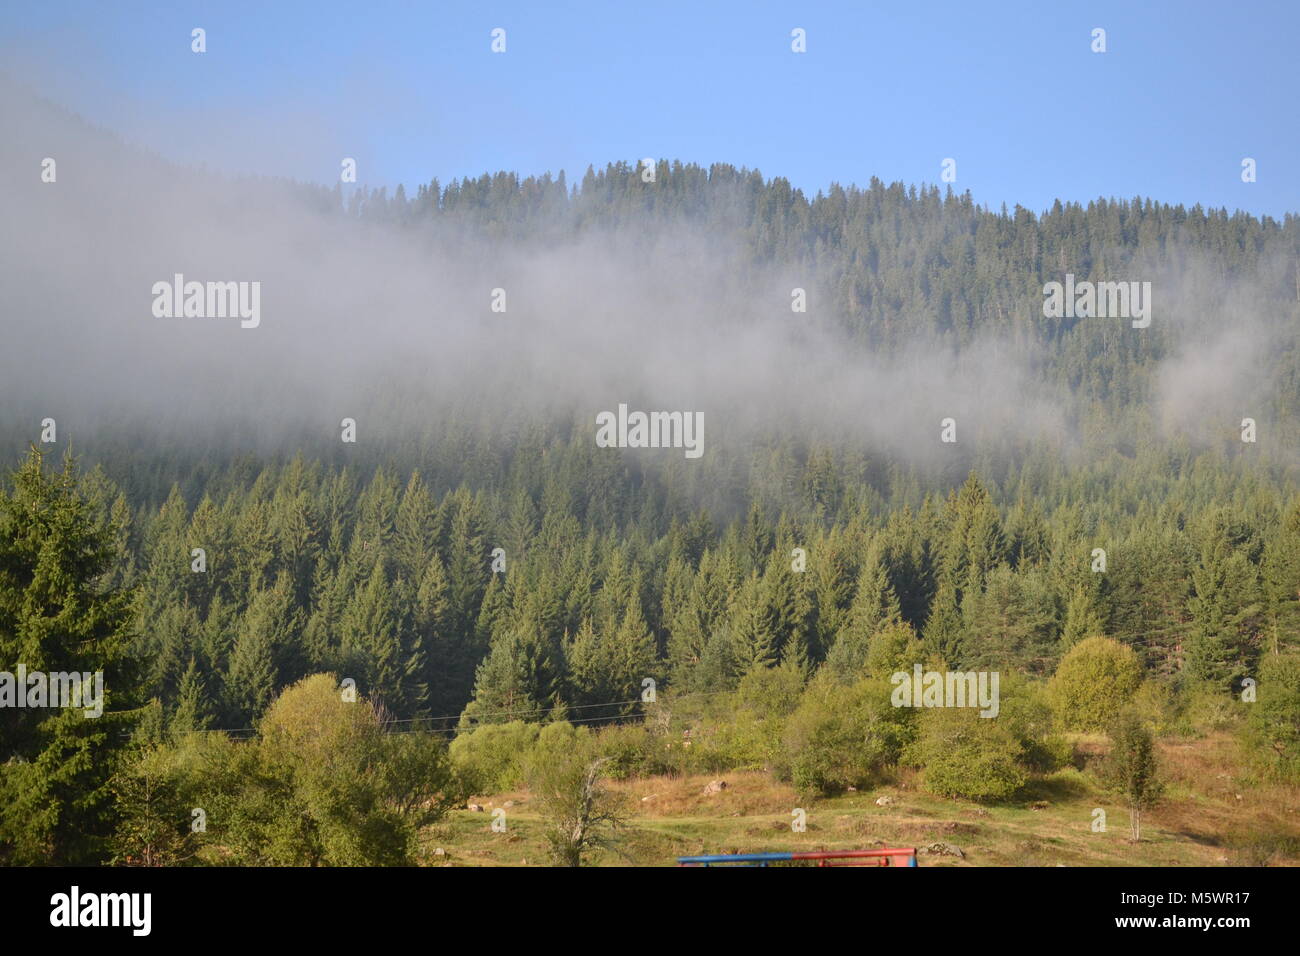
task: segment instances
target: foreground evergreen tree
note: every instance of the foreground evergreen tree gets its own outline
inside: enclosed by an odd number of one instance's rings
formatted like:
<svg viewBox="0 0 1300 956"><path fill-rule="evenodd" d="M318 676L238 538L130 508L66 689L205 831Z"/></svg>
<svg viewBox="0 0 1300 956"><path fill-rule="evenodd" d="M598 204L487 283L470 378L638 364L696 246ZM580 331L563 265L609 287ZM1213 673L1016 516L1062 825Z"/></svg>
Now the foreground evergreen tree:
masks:
<svg viewBox="0 0 1300 956"><path fill-rule="evenodd" d="M95 520L90 507L79 495L76 468L69 456L59 472L46 473L41 454L35 448L12 476L12 490L0 495L0 670L36 672L102 673L102 716L86 717L84 708L7 707L0 722L0 861L9 864L92 864L106 860L117 816L108 784L123 755L141 690L139 670L131 656L131 591L104 584L116 561L113 526Z"/></svg>
<svg viewBox="0 0 1300 956"><path fill-rule="evenodd" d="M1264 767L1279 779L1292 782L1300 782L1300 652L1293 650L1285 654L1266 656L1261 664L1257 700L1250 708L1247 723L1247 738Z"/></svg>
<svg viewBox="0 0 1300 956"><path fill-rule="evenodd" d="M1240 680L1257 654L1257 634L1261 610L1257 570L1243 550L1234 546L1226 515L1216 512L1211 516L1199 562L1192 575L1193 595L1188 604L1193 626L1186 647L1186 666L1189 677L1227 688Z"/></svg>

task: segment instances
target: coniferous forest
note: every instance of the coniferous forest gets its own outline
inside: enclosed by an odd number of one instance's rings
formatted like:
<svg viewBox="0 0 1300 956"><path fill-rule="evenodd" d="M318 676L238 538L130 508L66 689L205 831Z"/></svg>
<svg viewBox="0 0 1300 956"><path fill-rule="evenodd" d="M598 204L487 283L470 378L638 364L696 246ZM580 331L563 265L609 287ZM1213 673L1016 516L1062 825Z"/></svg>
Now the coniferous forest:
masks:
<svg viewBox="0 0 1300 956"><path fill-rule="evenodd" d="M1117 843L1070 862L1144 862L1143 838L1174 862L1291 863L1300 860L1300 223L1141 197L1056 204L1044 212L987 207L967 192L870 180L809 195L779 177L728 165L614 163L573 178L507 173L401 189L327 187L207 175L105 143L104 162L145 169L97 198L107 222L120 224L156 177L206 194L174 266L152 251L147 268L121 279L162 357L97 378L65 326L33 326L32 354L11 354L1 423L8 475L0 498L0 669L103 672L105 713L95 720L73 710L8 710L0 722L0 861L7 864L343 865L496 861L484 803L543 846L534 861L663 863L731 841L736 850L782 844L790 808L883 793L934 814L1053 806L1086 843L1092 806L1109 807ZM243 273L238 251L200 277L205 229L257 235L267 208L302 225L291 237L325 260L321 300L288 304L295 266ZM188 271L197 278L264 277L261 328L229 320L148 317L152 281ZM625 405L703 411L703 449L600 447L598 414ZM962 708L898 706L894 676L914 671L998 673L1000 703L994 720ZM1047 317L1045 284L1149 280L1153 318ZM668 819L696 813L701 787L750 786L772 833L672 836ZM1237 798L1193 825L1177 815L1195 786L1219 773ZM40 250L4 250L35 276L10 307L81 293L42 283ZM90 187L60 172L65 208L39 207L69 230ZM923 823L877 822L883 843L935 842ZM375 287L348 285L375 247L387 262ZM552 344L572 357L563 368L528 362ZM209 378L188 377L209 348L224 362ZM1012 862L989 831L979 864ZM40 185L17 191L26 212L49 202ZM1043 864L1058 859L1039 842L1014 852ZM436 278L404 287L394 276L427 267ZM79 241L112 247L115 225Z"/></svg>

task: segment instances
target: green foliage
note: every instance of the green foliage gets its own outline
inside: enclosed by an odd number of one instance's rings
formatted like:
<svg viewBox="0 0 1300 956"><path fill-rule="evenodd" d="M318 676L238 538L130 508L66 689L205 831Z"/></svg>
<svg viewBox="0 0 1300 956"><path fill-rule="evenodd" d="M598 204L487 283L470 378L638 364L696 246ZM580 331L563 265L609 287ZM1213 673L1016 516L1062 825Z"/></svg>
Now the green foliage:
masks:
<svg viewBox="0 0 1300 956"><path fill-rule="evenodd" d="M1252 638L1259 629L1262 608L1258 569L1236 538L1240 535L1225 512L1217 510L1208 515L1199 564L1192 570L1193 593L1188 605L1193 627L1186 646L1187 674L1193 680L1214 683L1228 689L1244 675L1254 655Z"/></svg>
<svg viewBox="0 0 1300 956"><path fill-rule="evenodd" d="M1061 661L1051 682L1051 691L1056 713L1063 726L1071 730L1094 731L1104 729L1119 710L1137 690L1141 682L1141 665L1132 649L1108 638L1094 637L1083 641L1073 647Z"/></svg>
<svg viewBox="0 0 1300 956"><path fill-rule="evenodd" d="M470 791L476 793L494 793L515 789L522 785L524 776L523 759L537 741L540 729L538 724L517 720L504 723L485 724L458 735L451 743L449 752L456 770Z"/></svg>
<svg viewBox="0 0 1300 956"><path fill-rule="evenodd" d="M783 729L783 722L757 717L747 709L734 710L728 709L725 717L697 729L689 740L682 740L682 768L685 773L718 772L726 770L762 770L782 749L779 736Z"/></svg>
<svg viewBox="0 0 1300 956"><path fill-rule="evenodd" d="M629 598L616 629L613 616L603 632L598 634L590 620L585 620L565 651L572 703L588 709L590 717L627 716L635 712L642 689L643 680L660 676L654 641L636 598Z"/></svg>
<svg viewBox="0 0 1300 956"><path fill-rule="evenodd" d="M466 796L441 743L435 736L386 734L374 709L365 701L344 702L332 674L310 677L282 692L261 721L257 741L231 742L214 750L195 798L208 812L208 838L228 862L250 865L402 865L413 861L419 828L434 821Z"/></svg>
<svg viewBox="0 0 1300 956"><path fill-rule="evenodd" d="M1260 664L1256 702L1249 705L1246 732L1248 742L1263 765L1277 778L1289 782L1300 782L1300 653L1293 651L1280 655L1265 655Z"/></svg>
<svg viewBox="0 0 1300 956"><path fill-rule="evenodd" d="M1226 729L1234 725L1243 715L1244 705L1218 682L1210 683L1188 683L1184 686L1176 701L1176 714L1173 724L1174 731L1185 737L1200 737L1207 733Z"/></svg>
<svg viewBox="0 0 1300 956"><path fill-rule="evenodd" d="M546 824L546 836L553 860L560 866L581 866L585 854L595 847L612 848L626 817L621 795L604 786L602 779L608 759L600 756L595 742L586 728L574 728L566 724L553 724L544 729L528 761L528 784Z"/></svg>
<svg viewBox="0 0 1300 956"><path fill-rule="evenodd" d="M1102 777L1111 788L1125 797L1131 812L1131 833L1134 840L1140 839L1140 814L1158 801L1164 786L1159 777L1153 736L1140 717L1130 709L1123 709L1110 727L1112 747L1102 768Z"/></svg>
<svg viewBox="0 0 1300 956"><path fill-rule="evenodd" d="M1178 703L1171 688L1166 682L1155 679L1148 679L1143 682L1131 699L1128 706L1157 736L1175 729Z"/></svg>
<svg viewBox="0 0 1300 956"><path fill-rule="evenodd" d="M597 756L606 760L602 770L611 779L621 780L636 777L646 777L673 772L675 768L667 752L666 739L643 724L625 724L604 728L597 734L595 744ZM542 729L544 735L554 724Z"/></svg>
<svg viewBox="0 0 1300 956"><path fill-rule="evenodd" d="M852 627L841 631L827 656L823 667L843 683L853 683L867 676L886 678L896 671L911 670L913 664L926 659L927 649L918 642L911 626L895 618L876 632L865 632Z"/></svg>
<svg viewBox="0 0 1300 956"><path fill-rule="evenodd" d="M1066 604L1064 621L1060 637L1061 647L1067 651L1086 638L1104 635L1104 625L1092 590L1078 585L1070 594Z"/></svg>
<svg viewBox="0 0 1300 956"><path fill-rule="evenodd" d="M897 672L910 672L916 663L925 661L925 648L917 638L911 626L902 622L897 622L872 635L868 643L865 671L869 677L887 679Z"/></svg>
<svg viewBox="0 0 1300 956"><path fill-rule="evenodd" d="M369 457L356 458L306 432L279 436L295 453L250 453L242 437L171 441L133 423L95 436L103 459L78 492L71 474L44 476L34 453L0 503L0 668L105 670L106 716L6 711L0 726L0 862L96 863L107 859L119 801L129 855L168 854L152 789L122 768L124 746L190 747L188 730L252 727L297 680L321 670L347 676L405 727L463 722L452 750L464 775L485 791L522 785L521 760L551 715L638 720L641 680L650 675L675 707L671 734L616 727L601 735L612 775L670 763L681 771L769 765L818 792L884 773L919 715L849 707L861 683L923 659L1003 672L1005 709L952 754L936 750L930 777L956 792L999 793L1015 781L1005 754L1023 771L1045 771L1070 759L1068 744L1044 731L1042 692L1012 690L1012 674L1055 675L1049 697L1064 727L1098 730L1130 696L1149 723L1190 733L1228 726L1245 711L1257 751L1290 775L1289 710L1262 675L1294 650L1300 617L1300 498L1289 450L1300 434L1296 281L1300 223L1134 200L1057 205L1041 215L979 208L969 196L876 181L812 197L746 169L675 164L647 191L625 163L590 170L575 190L561 179L500 174L422 187L416 199L361 192L346 212L325 192L320 206L382 228L421 225L421 235L583 242L628 221L725 236L742 287L765 282L776 262L820 278L820 311L846 352L895 361L909 348L965 357L985 336L1012 338L1042 356L1022 384L1060 396L1079 442L988 434L949 449L936 467L811 422L734 442L720 433L701 461L655 468L640 456L596 453L587 430L560 414L387 390L374 397ZM213 780L212 800L229 803L228 852L247 860L399 859L412 822L392 789L443 773L421 734L384 736L356 727L340 752L367 769L357 799L380 808L370 851L348 836L362 821L330 809L349 789L269 742L213 743L199 763ZM1249 447L1161 420L1150 389L1162 362L1233 311L1232 284L1241 283L1275 321L1258 377L1278 384L1267 404L1269 442ZM1114 335L1105 324L1040 319L1041 286L1070 266L1081 279L1172 271L1205 262L1219 281L1167 306L1187 319L1140 335ZM1236 700L1243 678L1259 672L1261 702L1250 710ZM22 409L3 422L13 436L31 427ZM1093 574L1089 554L1104 544L1110 568ZM507 549L508 572L489 570L495 546ZM207 571L191 570L193 547L207 549ZM794 546L806 552L807 572L790 570Z"/></svg>
<svg viewBox="0 0 1300 956"><path fill-rule="evenodd" d="M679 488L657 472L646 473L647 506L610 516L584 506L589 447L540 425L537 443L502 470L494 466L479 493L448 484L461 465L420 456L402 485L394 469L359 475L302 458L204 469L166 492L157 507L124 496L103 471L96 476L96 513L126 522L113 539L130 549L112 577L140 587L134 651L150 662L146 692L162 701L166 726L248 727L283 688L314 668L347 675L400 719L465 714L467 724L540 718L558 704L581 707L583 716L633 717L644 676L682 692L731 690L756 665L827 666L848 683L882 669L902 626L920 629L928 656L956 666L1049 673L1060 654L1103 631L1133 645L1147 674L1171 678L1202 672L1224 683L1246 674L1261 643L1286 647L1299 593L1291 485L1260 472L1261 494L1224 515L1218 490L1240 474L1237 463L1203 462L1178 490L1161 478L1168 457L1154 446L1096 481L1137 506L1138 515L1092 495L1093 479L1045 468L1046 449L1021 472L993 464L944 496L945 480L900 466L881 478L852 456L782 439L753 454L753 481L714 492L691 477ZM810 470L844 472L810 511L781 492ZM1096 522L1112 527L1111 569L1103 576L1087 572ZM489 572L489 540L528 542L503 575ZM190 571L190 546L208 545L208 571ZM808 557L807 573L791 571L788 551L797 540ZM725 506L728 500L755 505L742 515ZM719 468L739 463L720 448ZM879 633L891 635L867 663ZM720 521L701 502L719 504ZM467 440L491 447L493 435Z"/></svg>
<svg viewBox="0 0 1300 956"><path fill-rule="evenodd" d="M116 772L110 784L119 815L119 820L112 839L114 864L157 867L185 865L193 860L199 848L201 835L194 827L197 821L187 798L190 794L185 778L176 765L175 755L166 747L154 746L145 749Z"/></svg>
<svg viewBox="0 0 1300 956"><path fill-rule="evenodd" d="M1017 571L1005 563L985 572L985 590L967 593L963 606L968 636L962 651L962 668L979 670L1016 669L1031 673L1045 673L1057 648L1058 601L1043 570L1034 568Z"/></svg>
<svg viewBox="0 0 1300 956"><path fill-rule="evenodd" d="M788 779L803 796L829 795L851 786L868 786L879 780L887 767L897 761L911 734L911 709L892 707L888 681L864 680L847 687L830 680L815 680L809 687L802 702L788 720L783 736L784 752L774 769L780 779Z"/></svg>
<svg viewBox="0 0 1300 956"><path fill-rule="evenodd" d="M779 719L787 717L799 706L807 677L802 668L791 662L785 662L774 668L758 667L751 669L741 680L736 693L738 705L760 718Z"/></svg>
<svg viewBox="0 0 1300 956"><path fill-rule="evenodd" d="M17 707L14 699L7 702L0 728L0 863L74 865L99 863L108 856L117 816L108 782L121 763L135 708L140 702L140 676L130 654L132 593L106 581L116 559L117 528L99 519L80 494L75 466L68 457L61 472L46 473L40 453L34 449L13 475L13 492L0 494L0 669L15 675L20 664L29 673L102 674L102 715L87 717L87 707ZM94 677L84 685L84 696L93 696Z"/></svg>
<svg viewBox="0 0 1300 956"><path fill-rule="evenodd" d="M1044 683L1025 678L1013 672L1000 675L999 690L999 710L996 718L981 718L995 720L1008 730L1021 747L1020 761L1025 769L1038 773L1048 773L1079 763L1074 747L1065 736L1053 732L1055 723L1048 687Z"/></svg>
<svg viewBox="0 0 1300 956"><path fill-rule="evenodd" d="M1028 778L1023 762L1026 756L1024 744L1012 726L1000 718L984 718L973 708L940 708L926 708L921 715L918 741L914 752L920 764L925 768L924 783L927 790L940 795L984 802L995 802L1008 799L1024 785Z"/></svg>

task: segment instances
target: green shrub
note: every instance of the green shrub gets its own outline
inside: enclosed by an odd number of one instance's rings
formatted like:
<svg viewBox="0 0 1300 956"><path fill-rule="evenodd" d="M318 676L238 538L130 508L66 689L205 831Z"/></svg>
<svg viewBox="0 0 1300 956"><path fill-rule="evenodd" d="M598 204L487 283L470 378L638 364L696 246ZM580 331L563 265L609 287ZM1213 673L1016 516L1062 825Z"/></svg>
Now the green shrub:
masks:
<svg viewBox="0 0 1300 956"><path fill-rule="evenodd" d="M633 777L643 777L672 772L674 768L665 749L666 740L661 736L653 734L649 728L642 724L626 724L607 727L598 733L595 746L597 755L606 760L601 771L608 777L621 780Z"/></svg>
<svg viewBox="0 0 1300 956"><path fill-rule="evenodd" d="M192 785L174 751L165 745L154 745L143 748L121 767L109 781L119 813L119 820L112 842L114 853L113 863L118 865L173 866L185 865L195 859L200 847L200 834L193 830L191 812L195 804Z"/></svg>
<svg viewBox="0 0 1300 956"><path fill-rule="evenodd" d="M1145 679L1127 706L1139 715L1152 732L1159 735L1169 732L1174 727L1176 708L1176 701L1172 690L1166 682Z"/></svg>
<svg viewBox="0 0 1300 956"><path fill-rule="evenodd" d="M1000 675L998 716L991 719L1005 725L1022 747L1021 761L1026 769L1041 773L1048 773L1076 763L1077 758L1073 744L1060 734L1053 733L1055 723L1047 685L1008 671Z"/></svg>
<svg viewBox="0 0 1300 956"><path fill-rule="evenodd" d="M1260 663L1256 702L1248 705L1246 736L1248 746L1271 775L1288 782L1300 782L1300 653L1292 651L1282 655L1266 655Z"/></svg>
<svg viewBox="0 0 1300 956"><path fill-rule="evenodd" d="M849 627L841 631L827 655L824 668L844 684L851 684L866 677L887 678L896 671L910 671L915 662L925 660L926 654L912 627L900 621L868 634Z"/></svg>
<svg viewBox="0 0 1300 956"><path fill-rule="evenodd" d="M1199 737L1208 732L1226 729L1238 721L1242 715L1243 705L1221 686L1208 682L1188 684L1177 697L1177 715L1173 722L1173 728L1179 735L1187 737Z"/></svg>
<svg viewBox="0 0 1300 956"><path fill-rule="evenodd" d="M775 667L755 666L741 679L736 694L738 704L758 718L769 718L784 719L796 710L801 700L805 682L805 672L794 662L786 661Z"/></svg>
<svg viewBox="0 0 1300 956"><path fill-rule="evenodd" d="M544 831L553 861L559 865L576 867L583 864L585 855L594 847L613 848L619 831L626 824L625 795L606 788L604 781L607 759L599 755L594 737L586 727L577 728L557 723L544 728L526 764L528 786L544 825Z"/></svg>
<svg viewBox="0 0 1300 956"><path fill-rule="evenodd" d="M788 779L802 795L827 795L849 787L874 784L887 766L896 763L910 736L913 713L907 708L895 708L890 701L892 687L887 681L865 680L846 688L826 678L812 682L801 704L786 723L781 758L773 768L779 779Z"/></svg>
<svg viewBox="0 0 1300 956"><path fill-rule="evenodd" d="M1010 724L999 718L983 718L972 708L932 708L923 711L920 723L920 736L915 752L924 767L924 785L931 793L983 802L990 802L1007 799L1023 786L1028 776L1022 764L1026 750Z"/></svg>
<svg viewBox="0 0 1300 956"><path fill-rule="evenodd" d="M1051 682L1050 687L1056 717L1069 730L1102 731L1139 688L1142 674L1140 663L1132 648L1105 637L1094 637L1082 641L1070 650L1061 661Z"/></svg>
<svg viewBox="0 0 1300 956"><path fill-rule="evenodd" d="M513 721L508 723L482 725L469 732L457 736L450 745L450 754L453 766L464 781L468 790L473 793L488 794L520 788L524 779L524 760L537 741L541 728L536 724Z"/></svg>
<svg viewBox="0 0 1300 956"><path fill-rule="evenodd" d="M1028 769L1041 773L1048 773L1070 767L1083 769L1083 757L1071 740L1061 734L1050 734L1025 748L1023 760Z"/></svg>
<svg viewBox="0 0 1300 956"><path fill-rule="evenodd" d="M200 784L193 789L193 805L205 811L208 830L205 841L218 852L219 861L238 865L331 866L411 865L420 827L434 821L463 796L443 743L434 735L385 733L375 710L366 701L342 702L334 676L320 673L286 689L261 718L258 739L241 742L223 741L194 751L206 763ZM153 825L149 813L136 817L148 829ZM175 764L183 780L184 756ZM190 793L184 784L175 794L180 798Z"/></svg>
<svg viewBox="0 0 1300 956"><path fill-rule="evenodd" d="M521 752L517 765L521 774L522 782L526 782L537 766L555 762L564 755L581 751L590 755L593 749L591 729L584 726L575 726L565 721L558 721L537 727L531 745Z"/></svg>
<svg viewBox="0 0 1300 956"><path fill-rule="evenodd" d="M746 710L741 710L732 717L698 727L693 731L689 747L685 749L687 772L719 772L727 770L760 770L767 766L773 750L772 738L774 722L758 719Z"/></svg>
<svg viewBox="0 0 1300 956"><path fill-rule="evenodd" d="M914 664L925 659L925 649L908 623L899 623L884 628L871 636L868 642L865 666L867 674L872 677L887 679L895 672L904 671L910 673Z"/></svg>

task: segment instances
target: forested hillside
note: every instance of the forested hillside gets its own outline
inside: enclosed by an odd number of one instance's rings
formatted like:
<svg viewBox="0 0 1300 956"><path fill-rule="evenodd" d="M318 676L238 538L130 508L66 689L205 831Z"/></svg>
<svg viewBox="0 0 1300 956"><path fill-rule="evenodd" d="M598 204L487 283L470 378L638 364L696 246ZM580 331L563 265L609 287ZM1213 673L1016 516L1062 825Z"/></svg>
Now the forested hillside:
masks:
<svg viewBox="0 0 1300 956"><path fill-rule="evenodd" d="M57 441L38 443L43 395L27 392L2 423L12 463L29 441L38 449L8 490L6 529L18 541L35 504L59 498L36 477L68 449L78 456L80 499L110 558L88 566L98 586L126 601L120 633L140 673L120 691L139 741L160 741L188 731L252 731L284 689L321 671L351 680L385 717L451 737L453 730L516 720L600 725L640 719L646 677L669 699L730 692L766 669L797 677L794 696L815 673L844 685L914 662L1048 679L1064 656L1088 638L1107 637L1135 651L1150 695L1237 694L1274 658L1292 660L1300 641L1300 224L1139 199L1056 206L1045 214L980 208L970 196L876 182L810 197L750 170L660 163L652 184L634 167L616 163L575 183L503 173L404 195L248 182L247 199L274 192L340 234L406 245L431 261L460 249L581 249L607 239L652 258L682 234L725 246L733 290L719 290L718 324L739 336L777 324L795 341L788 370L709 400L705 455L696 462L673 450L597 448L593 415L619 401L620 367L605 366L611 388L553 408L537 404L485 348L466 372L492 384L493 398L422 379L403 354L349 398L364 440L340 443L332 407L315 423L261 406L239 427L165 425L167 400L156 400L158 415L60 405ZM1080 279L1149 279L1156 291L1150 328L1113 318L1045 318L1042 286L1069 273ZM812 334L834 345L837 381L874 377L889 384L864 406L804 391L797 342ZM3 578L3 658L33 653L23 615L34 581L16 569ZM688 340L691 373L704 382L733 363L723 347L702 357ZM950 364L965 385L937 401L924 370ZM741 422L753 390L790 412ZM707 331L711 306L690 283L690 319ZM788 290L804 281L815 308L791 312ZM733 289L781 287L759 307ZM258 385L293 400L291 376ZM958 442L940 442L943 416L957 419ZM510 287L515 302L528 302L526 277Z"/></svg>
<svg viewBox="0 0 1300 956"><path fill-rule="evenodd" d="M958 350L987 336L1040 349L1037 376L1070 410L1063 432L1018 434L1015 427L943 448L938 423L909 441L944 453L927 458L772 429L729 441L726 419L711 421L715 444L701 462L594 446L591 420L551 419L516 407L505 420L475 415L474 399L401 411L375 382L374 438L354 447L320 435L278 455L239 453L238 436L222 435L216 450L175 438L157 445L148 419L69 438L97 467L86 484L124 553L113 580L138 589L139 648L150 662L149 693L198 726L248 727L283 685L322 669L350 675L402 717L548 708L634 698L645 675L696 690L731 687L754 662L848 660L879 627L899 619L953 666L1011 666L1042 674L1079 638L1102 632L1139 648L1148 668L1164 676L1233 683L1294 638L1300 595L1300 504L1295 487L1299 225L1137 200L1055 208L1043 216L982 210L967 197L876 183L810 198L750 171L661 163L653 188L625 164L586 174L580 186L503 174L404 193L304 191L304 200L422 242L446 228L499 241L567 241L587 230L636 231L675 223L740 241L750 270L810 262L827 281L845 347L877 357L920 345ZM1159 406L1170 365L1194 351L1215 321L1249 323L1270 345L1248 378L1269 388L1259 401L1233 391L1171 422ZM1061 320L1043 317L1041 285L1053 277L1162 274L1188 270L1147 330L1108 318ZM888 418L916 397L901 393L891 406L860 408L861 419ZM1258 418L1262 439L1243 444L1238 419ZM208 570L191 571L191 549L204 548ZM806 573L792 572L793 548L806 552ZM1106 573L1092 571L1094 548L1106 551ZM494 548L504 549L504 572L492 572Z"/></svg>

